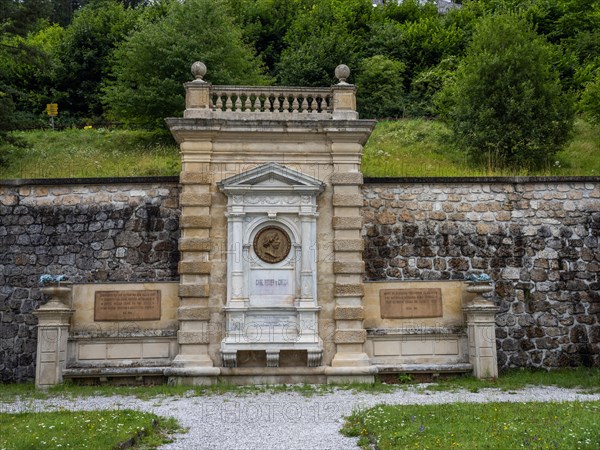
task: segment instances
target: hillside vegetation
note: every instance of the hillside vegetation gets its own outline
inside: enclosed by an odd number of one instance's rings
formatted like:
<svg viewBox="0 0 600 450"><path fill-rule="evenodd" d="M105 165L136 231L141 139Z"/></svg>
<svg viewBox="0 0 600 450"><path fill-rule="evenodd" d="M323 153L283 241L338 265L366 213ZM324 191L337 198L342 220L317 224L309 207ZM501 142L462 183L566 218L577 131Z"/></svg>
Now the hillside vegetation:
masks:
<svg viewBox="0 0 600 450"><path fill-rule="evenodd" d="M26 142L26 147L5 146L0 150L4 156L4 163L0 170L0 178L6 179L27 178L66 178L179 175L180 163L177 145L168 134L136 130L82 129L70 129L62 131L46 131L14 132L15 136ZM378 123L364 150L362 169L366 177L499 176L600 175L600 125L593 126L582 120L576 121L574 137L568 146L558 154L552 164L534 172L488 168L474 168L470 165L465 153L450 144L450 131L442 122L420 119L404 119L396 121L383 121Z"/></svg>

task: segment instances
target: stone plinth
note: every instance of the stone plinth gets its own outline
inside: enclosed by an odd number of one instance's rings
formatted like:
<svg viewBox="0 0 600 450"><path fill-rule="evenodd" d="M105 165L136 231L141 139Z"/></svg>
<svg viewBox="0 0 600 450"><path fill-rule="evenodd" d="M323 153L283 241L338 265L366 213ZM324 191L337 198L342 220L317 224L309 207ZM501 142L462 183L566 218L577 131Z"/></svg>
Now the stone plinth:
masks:
<svg viewBox="0 0 600 450"><path fill-rule="evenodd" d="M498 375L498 369L496 348L495 327L495 317L500 308L484 298L480 295L492 291L493 287L488 284L474 284L465 289L470 292L478 295L468 304L462 308L466 315L468 340L469 346L469 357L470 361L473 366L473 375L481 379L495 379Z"/></svg>
<svg viewBox="0 0 600 450"><path fill-rule="evenodd" d="M67 352L67 344L70 318L73 312L67 304L70 304L71 287L56 286L42 288L43 294L51 296L51 300L33 313L38 317L38 334L35 383L37 388L46 388L61 383L63 379L63 372L66 368Z"/></svg>

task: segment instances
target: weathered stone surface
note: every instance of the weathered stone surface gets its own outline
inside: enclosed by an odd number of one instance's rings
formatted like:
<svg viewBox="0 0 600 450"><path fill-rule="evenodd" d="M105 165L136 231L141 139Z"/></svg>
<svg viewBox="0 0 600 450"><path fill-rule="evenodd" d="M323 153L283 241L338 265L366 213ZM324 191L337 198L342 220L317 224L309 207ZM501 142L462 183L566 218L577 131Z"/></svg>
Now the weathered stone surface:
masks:
<svg viewBox="0 0 600 450"><path fill-rule="evenodd" d="M333 229L360 229L363 225L363 217L353 217L333 216Z"/></svg>
<svg viewBox="0 0 600 450"><path fill-rule="evenodd" d="M212 219L210 216L194 216L188 215L181 218L181 222L180 224L182 228L210 228Z"/></svg>
<svg viewBox="0 0 600 450"><path fill-rule="evenodd" d="M209 291L209 285L179 285L179 296L184 297L199 298L208 297Z"/></svg>
<svg viewBox="0 0 600 450"><path fill-rule="evenodd" d="M364 249L364 241L361 239L335 239L334 242L334 250L343 252L346 251L357 251L362 252Z"/></svg>
<svg viewBox="0 0 600 450"><path fill-rule="evenodd" d="M210 274L211 268L211 263L204 261L179 261L179 274Z"/></svg>
<svg viewBox="0 0 600 450"><path fill-rule="evenodd" d="M364 319L364 307L341 307L339 306L335 308L334 315L334 319L339 320L360 320Z"/></svg>
<svg viewBox="0 0 600 450"><path fill-rule="evenodd" d="M334 334L334 343L339 344L357 344L364 343L366 340L367 334L366 330L336 330Z"/></svg>
<svg viewBox="0 0 600 450"><path fill-rule="evenodd" d="M363 183L363 177L362 173L350 173L336 172L332 174L330 181L332 185L359 185Z"/></svg>
<svg viewBox="0 0 600 450"><path fill-rule="evenodd" d="M210 318L210 311L208 307L198 307L191 306L187 307L182 307L178 308L178 319L182 321L208 321Z"/></svg>
<svg viewBox="0 0 600 450"><path fill-rule="evenodd" d="M360 194L333 194L333 206L356 206L358 207L363 206L363 196Z"/></svg>
<svg viewBox="0 0 600 450"><path fill-rule="evenodd" d="M184 251L188 251L192 252L199 251L210 251L212 248L212 240L209 238L181 238L179 241L179 250L183 252Z"/></svg>
<svg viewBox="0 0 600 450"><path fill-rule="evenodd" d="M195 193L182 193L180 199L180 205L185 207L186 206L211 206L212 202L212 194L208 193L197 194Z"/></svg>
<svg viewBox="0 0 600 450"><path fill-rule="evenodd" d="M361 261L354 261L352 262L334 262L333 267L333 272L339 274L360 274L364 273L365 263Z"/></svg>
<svg viewBox="0 0 600 450"><path fill-rule="evenodd" d="M201 172L191 172L181 172L180 177L180 182L183 184L212 184L213 174L207 171L205 172L199 171Z"/></svg>
<svg viewBox="0 0 600 450"><path fill-rule="evenodd" d="M364 291L363 286L359 284L335 284L334 289L334 295L337 297L349 297L364 296Z"/></svg>
<svg viewBox="0 0 600 450"><path fill-rule="evenodd" d="M410 279L463 279L471 272L489 274L495 282L497 303L502 308L496 319L497 327L498 359L500 368L528 366L545 368L583 364L598 364L600 357L597 348L588 348L594 330L598 328L600 269L597 253L600 219L597 206L590 201L600 185L600 181L582 183L562 181L517 183L467 182L462 183L429 183L367 184L362 186L363 196L368 199L361 211L365 221L362 232L365 242L364 258L367 280Z"/></svg>
<svg viewBox="0 0 600 450"><path fill-rule="evenodd" d="M149 182L141 183L126 183L105 185L69 184L62 186L35 186L22 188L0 185L0 313L0 382L22 381L33 378L37 342L36 319L32 314L44 301L38 286L38 279L43 273L66 274L74 283L176 281L179 277L177 272L179 228L178 186L176 181L156 183Z"/></svg>
<svg viewBox="0 0 600 450"><path fill-rule="evenodd" d="M178 331L177 335L179 344L208 344L210 339L209 333L204 332L200 331Z"/></svg>

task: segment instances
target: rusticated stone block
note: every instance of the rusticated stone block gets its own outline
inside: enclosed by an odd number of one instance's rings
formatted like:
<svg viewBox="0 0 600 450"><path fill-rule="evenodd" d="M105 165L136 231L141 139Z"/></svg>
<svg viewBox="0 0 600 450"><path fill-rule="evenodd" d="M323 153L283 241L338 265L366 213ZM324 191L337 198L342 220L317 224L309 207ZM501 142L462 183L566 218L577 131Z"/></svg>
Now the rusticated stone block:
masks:
<svg viewBox="0 0 600 450"><path fill-rule="evenodd" d="M364 239L336 239L334 242L334 251L357 251L362 252L364 249Z"/></svg>
<svg viewBox="0 0 600 450"><path fill-rule="evenodd" d="M366 340L367 334L366 330L336 330L334 336L334 342L337 344L357 344L364 343Z"/></svg>
<svg viewBox="0 0 600 450"><path fill-rule="evenodd" d="M364 291L363 286L360 284L336 284L334 288L334 295L337 297L349 297L364 296Z"/></svg>
<svg viewBox="0 0 600 450"><path fill-rule="evenodd" d="M339 306L335 308L334 315L335 320L364 320L364 307L339 307Z"/></svg>
<svg viewBox="0 0 600 450"><path fill-rule="evenodd" d="M208 297L209 291L209 287L206 283L205 285L179 285L179 297L186 297L201 298Z"/></svg>
<svg viewBox="0 0 600 450"><path fill-rule="evenodd" d="M358 229L362 228L363 223L363 219L359 216L355 217L349 217L337 216L333 218L333 229Z"/></svg>
<svg viewBox="0 0 600 450"><path fill-rule="evenodd" d="M212 240L209 238L182 238L179 242L179 251L210 251L212 248Z"/></svg>
<svg viewBox="0 0 600 450"><path fill-rule="evenodd" d="M352 261L350 262L334 262L333 267L333 272L337 274L360 274L364 273L365 265L364 261Z"/></svg>
<svg viewBox="0 0 600 450"><path fill-rule="evenodd" d="M359 185L363 183L363 177L362 173L348 173L336 172L332 174L330 181L332 185Z"/></svg>
<svg viewBox="0 0 600 450"><path fill-rule="evenodd" d="M193 306L189 307L182 307L178 308L178 319L182 321L208 321L210 318L210 311L208 307L200 307Z"/></svg>
<svg viewBox="0 0 600 450"><path fill-rule="evenodd" d="M181 217L180 224L182 228L210 228L212 220L211 216L188 216Z"/></svg>
<svg viewBox="0 0 600 450"><path fill-rule="evenodd" d="M195 194L197 193L181 193L180 204L182 207L189 206L210 206L212 203L212 195L209 193Z"/></svg>
<svg viewBox="0 0 600 450"><path fill-rule="evenodd" d="M204 261L179 261L179 274L210 274L211 268L211 263Z"/></svg>
<svg viewBox="0 0 600 450"><path fill-rule="evenodd" d="M363 196L360 194L333 194L333 206L340 206L353 207L351 206L359 207L363 206Z"/></svg>
<svg viewBox="0 0 600 450"><path fill-rule="evenodd" d="M209 333L204 332L200 331L178 331L177 335L179 344L209 344Z"/></svg>
<svg viewBox="0 0 600 450"><path fill-rule="evenodd" d="M194 172L187 171L185 172L181 172L180 177L180 182L183 184L211 184L213 177L211 172L206 171Z"/></svg>

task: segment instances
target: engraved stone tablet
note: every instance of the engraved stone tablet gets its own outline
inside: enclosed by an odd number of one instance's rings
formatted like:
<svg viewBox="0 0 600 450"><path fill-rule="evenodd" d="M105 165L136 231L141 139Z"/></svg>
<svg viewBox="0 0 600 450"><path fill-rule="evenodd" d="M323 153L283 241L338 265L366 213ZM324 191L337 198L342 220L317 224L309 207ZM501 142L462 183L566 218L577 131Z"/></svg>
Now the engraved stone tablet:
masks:
<svg viewBox="0 0 600 450"><path fill-rule="evenodd" d="M253 243L254 251L259 258L264 261L271 264L280 262L286 258L290 251L291 247L291 242L287 233L281 228L273 226L269 226L261 230L256 236Z"/></svg>
<svg viewBox="0 0 600 450"><path fill-rule="evenodd" d="M161 316L161 290L126 290L124 291L96 291L95 296L94 321L137 321L160 320Z"/></svg>
<svg viewBox="0 0 600 450"><path fill-rule="evenodd" d="M441 288L424 288L420 289L415 288L411 289L384 289L380 290L380 304L381 318L385 319L426 318L443 316L442 303Z"/></svg>

